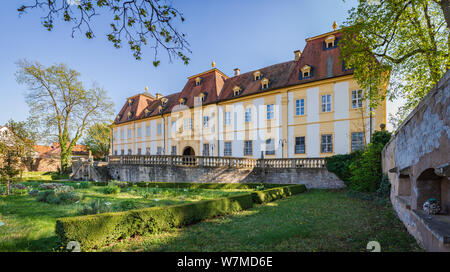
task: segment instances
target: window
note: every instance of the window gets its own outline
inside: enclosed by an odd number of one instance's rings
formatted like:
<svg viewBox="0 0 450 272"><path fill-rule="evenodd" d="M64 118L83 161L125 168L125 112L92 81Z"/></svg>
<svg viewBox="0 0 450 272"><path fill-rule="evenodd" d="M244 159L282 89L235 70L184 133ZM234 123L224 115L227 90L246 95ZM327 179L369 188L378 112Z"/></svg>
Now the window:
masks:
<svg viewBox="0 0 450 272"><path fill-rule="evenodd" d="M203 156L209 156L209 144L203 144Z"/></svg>
<svg viewBox="0 0 450 272"><path fill-rule="evenodd" d="M352 93L352 108L354 109L358 108L362 108L362 103L363 94L362 90L353 90Z"/></svg>
<svg viewBox="0 0 450 272"><path fill-rule="evenodd" d="M142 152L141 148L138 148L138 150L137 154L140 155L141 155L141 150Z"/></svg>
<svg viewBox="0 0 450 272"><path fill-rule="evenodd" d="M300 70L300 79L303 79L312 77L312 67L308 65L303 66Z"/></svg>
<svg viewBox="0 0 450 272"><path fill-rule="evenodd" d="M333 152L332 135L330 134L326 134L328 135L322 135L321 138L321 153L331 153Z"/></svg>
<svg viewBox="0 0 450 272"><path fill-rule="evenodd" d="M114 140L117 140L117 131L115 131L114 134L113 138L114 136Z"/></svg>
<svg viewBox="0 0 450 272"><path fill-rule="evenodd" d="M173 147L172 145L171 154L172 155L177 155L177 147L175 144Z"/></svg>
<svg viewBox="0 0 450 272"><path fill-rule="evenodd" d="M163 151L162 147L158 146L157 149L157 155L162 155Z"/></svg>
<svg viewBox="0 0 450 272"><path fill-rule="evenodd" d="M180 98L179 101L180 106L181 105L185 105L186 103L186 99L184 98Z"/></svg>
<svg viewBox="0 0 450 272"><path fill-rule="evenodd" d="M124 130L121 130L120 133L120 138L123 139L124 139Z"/></svg>
<svg viewBox="0 0 450 272"><path fill-rule="evenodd" d="M146 155L150 155L151 154L150 149L150 147L147 147L146 150Z"/></svg>
<svg viewBox="0 0 450 272"><path fill-rule="evenodd" d="M304 115L305 111L305 106L304 99L298 99L297 101L296 99L295 106L295 113L297 116L302 115Z"/></svg>
<svg viewBox="0 0 450 272"><path fill-rule="evenodd" d="M333 35L331 35L327 37L324 41L324 49L329 49L335 47L337 43L337 40L335 36Z"/></svg>
<svg viewBox="0 0 450 272"><path fill-rule="evenodd" d="M231 112L225 112L225 125L230 125L231 123Z"/></svg>
<svg viewBox="0 0 450 272"><path fill-rule="evenodd" d="M251 117L251 108L249 107L250 108L246 108L245 111L245 122L251 122L252 118Z"/></svg>
<svg viewBox="0 0 450 272"><path fill-rule="evenodd" d="M322 94L321 99L322 104L321 102L322 108L321 106L322 112L331 112L331 95L329 94L327 95L323 95Z"/></svg>
<svg viewBox="0 0 450 272"><path fill-rule="evenodd" d="M132 149L128 149L128 155L132 155Z"/></svg>
<svg viewBox="0 0 450 272"><path fill-rule="evenodd" d="M260 80L262 76L261 72L260 71L256 71L253 73L255 82L256 80Z"/></svg>
<svg viewBox="0 0 450 272"><path fill-rule="evenodd" d="M209 122L209 116L203 116L203 126L204 128L208 128Z"/></svg>
<svg viewBox="0 0 450 272"><path fill-rule="evenodd" d="M138 127L137 130L137 137L141 137L142 136L141 133L141 127Z"/></svg>
<svg viewBox="0 0 450 272"><path fill-rule="evenodd" d="M114 152L114 156L115 154L117 157L118 153L116 149Z"/></svg>
<svg viewBox="0 0 450 272"><path fill-rule="evenodd" d="M351 151L360 150L364 148L364 133L362 132L355 132L351 134Z"/></svg>
<svg viewBox="0 0 450 272"><path fill-rule="evenodd" d="M232 156L232 143L230 142L225 142L224 145L224 156Z"/></svg>
<svg viewBox="0 0 450 272"><path fill-rule="evenodd" d="M299 137L296 137L295 140L295 153L298 154L304 154L305 152L305 137L303 136Z"/></svg>
<svg viewBox="0 0 450 272"><path fill-rule="evenodd" d="M251 140L249 141L245 141L244 144L244 156L251 156L253 153L252 142Z"/></svg>
<svg viewBox="0 0 450 272"><path fill-rule="evenodd" d="M238 86L234 86L233 89L233 96L237 96L241 94L242 93L242 89Z"/></svg>
<svg viewBox="0 0 450 272"><path fill-rule="evenodd" d="M195 80L195 86L199 86L201 84L202 80L202 78L198 77L196 77Z"/></svg>
<svg viewBox="0 0 450 272"><path fill-rule="evenodd" d="M132 130L130 129L128 129L128 138L132 138Z"/></svg>
<svg viewBox="0 0 450 272"><path fill-rule="evenodd" d="M268 155L274 155L275 153L275 149L274 140L272 139L267 139L266 142L266 147L265 154Z"/></svg>
<svg viewBox="0 0 450 272"><path fill-rule="evenodd" d="M121 155L124 155L124 150L122 148L121 153Z"/></svg>
<svg viewBox="0 0 450 272"><path fill-rule="evenodd" d="M187 130L191 130L192 128L192 118L187 118L185 119L184 120L184 129Z"/></svg>
<svg viewBox="0 0 450 272"><path fill-rule="evenodd" d="M160 135L162 134L162 125L161 124L157 124L157 134Z"/></svg>
<svg viewBox="0 0 450 272"><path fill-rule="evenodd" d="M265 89L269 88L269 79L265 78L264 77L261 81L261 89Z"/></svg>
<svg viewBox="0 0 450 272"><path fill-rule="evenodd" d="M268 104L267 107L267 120L270 120L274 118L274 104Z"/></svg>
<svg viewBox="0 0 450 272"><path fill-rule="evenodd" d="M172 129L172 133L174 133L176 130L176 121L172 121L172 126L171 124Z"/></svg>
<svg viewBox="0 0 450 272"><path fill-rule="evenodd" d="M150 135L150 126L146 126L146 136L149 137Z"/></svg>

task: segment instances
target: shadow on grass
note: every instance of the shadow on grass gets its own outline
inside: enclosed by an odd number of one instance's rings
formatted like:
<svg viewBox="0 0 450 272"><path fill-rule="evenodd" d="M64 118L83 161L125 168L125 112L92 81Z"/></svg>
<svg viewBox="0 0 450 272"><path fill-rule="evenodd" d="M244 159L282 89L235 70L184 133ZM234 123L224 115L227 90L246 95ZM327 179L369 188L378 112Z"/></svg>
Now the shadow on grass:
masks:
<svg viewBox="0 0 450 272"><path fill-rule="evenodd" d="M111 247L103 250L114 251L304 251L308 252L321 251L366 251L367 242L374 240L380 242L382 251L422 251L414 240L406 231L403 225L396 217L391 207L387 206L379 206L372 202L348 197L345 191L310 190L306 193L301 194L224 217L216 218L181 229L122 241Z"/></svg>

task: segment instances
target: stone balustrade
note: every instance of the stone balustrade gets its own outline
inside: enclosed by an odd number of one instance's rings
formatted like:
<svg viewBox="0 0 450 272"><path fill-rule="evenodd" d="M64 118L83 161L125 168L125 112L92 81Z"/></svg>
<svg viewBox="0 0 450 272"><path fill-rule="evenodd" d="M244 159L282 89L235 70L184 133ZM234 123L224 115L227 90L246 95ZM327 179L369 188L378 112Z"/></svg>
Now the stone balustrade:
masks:
<svg viewBox="0 0 450 272"><path fill-rule="evenodd" d="M199 156L164 155L125 155L121 156L109 156L109 164L132 165L160 165L183 166L223 167L244 168L326 168L326 163L325 158L293 158L259 159L249 158L227 157Z"/></svg>

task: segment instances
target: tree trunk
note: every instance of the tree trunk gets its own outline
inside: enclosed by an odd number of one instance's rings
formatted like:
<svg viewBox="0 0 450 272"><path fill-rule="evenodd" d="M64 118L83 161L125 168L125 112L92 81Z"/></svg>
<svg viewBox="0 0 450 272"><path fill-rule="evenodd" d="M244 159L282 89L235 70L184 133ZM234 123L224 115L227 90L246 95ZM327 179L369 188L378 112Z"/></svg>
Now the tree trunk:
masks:
<svg viewBox="0 0 450 272"><path fill-rule="evenodd" d="M72 152L66 148L61 148L61 153L60 158L61 166L60 173L66 173L68 169L69 165L70 153Z"/></svg>
<svg viewBox="0 0 450 272"><path fill-rule="evenodd" d="M10 193L10 184L9 177L6 182L6 195L9 195Z"/></svg>
<svg viewBox="0 0 450 272"><path fill-rule="evenodd" d="M445 19L447 24L447 28L449 28L450 30L450 0L441 0L440 5L443 12L444 16Z"/></svg>

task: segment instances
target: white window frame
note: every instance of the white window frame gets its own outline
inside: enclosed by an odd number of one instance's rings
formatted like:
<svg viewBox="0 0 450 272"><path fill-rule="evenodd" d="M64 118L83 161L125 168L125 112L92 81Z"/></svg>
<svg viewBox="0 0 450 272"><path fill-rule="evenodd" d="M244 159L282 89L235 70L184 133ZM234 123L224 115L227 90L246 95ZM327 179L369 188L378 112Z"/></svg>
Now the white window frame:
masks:
<svg viewBox="0 0 450 272"><path fill-rule="evenodd" d="M305 114L305 99L301 98L303 99L297 99L295 102L295 114L296 116L300 116Z"/></svg>
<svg viewBox="0 0 450 272"><path fill-rule="evenodd" d="M192 130L192 118L186 118L183 120L184 124L184 129L187 130Z"/></svg>
<svg viewBox="0 0 450 272"><path fill-rule="evenodd" d="M228 141L229 142L224 142L224 156L232 156L232 142ZM230 148L227 148L228 147Z"/></svg>
<svg viewBox="0 0 450 272"><path fill-rule="evenodd" d="M351 135L351 150L352 152L358 150L360 150L364 148L364 132L352 132ZM357 136L360 139L356 139Z"/></svg>
<svg viewBox="0 0 450 272"><path fill-rule="evenodd" d="M321 137L321 150L320 148L321 153L333 153L333 135L331 134L322 134ZM325 139L326 141L323 140Z"/></svg>
<svg viewBox="0 0 450 272"><path fill-rule="evenodd" d="M352 97L351 101L352 105L352 109L355 109L362 108L363 104L363 90L352 90L351 99Z"/></svg>
<svg viewBox="0 0 450 272"><path fill-rule="evenodd" d="M267 104L266 106L267 120L271 120L274 119L274 104Z"/></svg>
<svg viewBox="0 0 450 272"><path fill-rule="evenodd" d="M294 150L295 148L294 153L297 154L305 154L306 152L306 137L304 136L297 136L299 137L295 137L294 142ZM302 145L297 145L297 138L303 138L303 150L298 150L297 147ZM301 152L302 151L304 152Z"/></svg>
<svg viewBox="0 0 450 272"><path fill-rule="evenodd" d="M247 123L252 121L252 112L251 107L249 107L245 109L245 122Z"/></svg>
<svg viewBox="0 0 450 272"><path fill-rule="evenodd" d="M244 156L252 156L253 154L253 141L251 140L247 140L245 141L244 142Z"/></svg>
<svg viewBox="0 0 450 272"><path fill-rule="evenodd" d="M273 138L268 138L270 139L266 139L265 144L265 154L268 155L275 155L275 142Z"/></svg>
<svg viewBox="0 0 450 272"><path fill-rule="evenodd" d="M203 128L208 128L209 124L209 116L203 116Z"/></svg>
<svg viewBox="0 0 450 272"><path fill-rule="evenodd" d="M321 111L324 112L331 112L332 110L332 96L331 94L321 95Z"/></svg>
<svg viewBox="0 0 450 272"><path fill-rule="evenodd" d="M231 112L228 111L226 112L225 113L224 121L225 125L230 125L231 123Z"/></svg>

